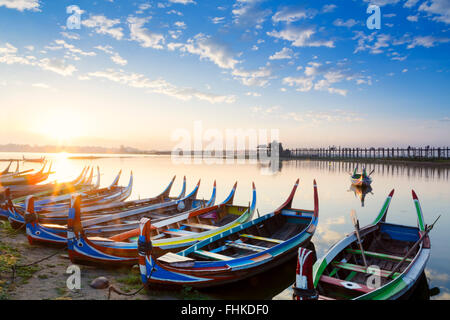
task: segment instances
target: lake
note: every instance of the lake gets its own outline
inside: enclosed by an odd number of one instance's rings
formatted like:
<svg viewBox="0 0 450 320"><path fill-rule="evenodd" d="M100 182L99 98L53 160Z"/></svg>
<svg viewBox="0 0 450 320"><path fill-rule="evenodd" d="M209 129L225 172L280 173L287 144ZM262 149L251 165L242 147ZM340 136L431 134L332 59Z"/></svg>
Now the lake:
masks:
<svg viewBox="0 0 450 320"><path fill-rule="evenodd" d="M283 161L277 169L256 163L210 163L174 163L169 156L97 155L104 158L90 160L76 159L69 159L73 154L46 154L46 158L53 161L51 180L65 181L74 179L86 165L100 166L101 175L101 186L108 186L121 168L123 172L120 181L121 186L127 184L132 170L134 177L133 193L129 199L135 199L155 196L165 188L173 176L177 176L172 191L173 196L180 192L183 175L187 177L187 192L191 191L200 178L201 181L198 197L209 199L215 179L217 183L217 202L223 201L230 191L235 181L239 181L234 203L247 205L251 199L251 185L254 180L257 191L257 208L261 215L272 211L282 204L289 194L297 178L301 179L293 203L296 208L313 209L313 180L316 179L318 185L320 210L318 227L312 240L315 246L318 258L322 256L330 246L354 229L349 215L352 209L356 209L361 227L373 221L390 191L396 189L387 217L388 222L404 224L415 226L417 222L415 210L411 195L411 189L415 190L421 202L426 222L431 223L441 213L441 218L431 233L432 252L426 270L430 288L439 287L440 293L431 299L450 299L450 258L448 245L450 238L446 226L450 226L450 192L449 169L444 167L377 164L367 164L367 172L374 170L372 187L372 191L365 195L363 205L359 194L351 189L349 174L356 164L347 162L313 161ZM262 298L290 299L290 287L295 277L295 259L274 270L240 283L198 293L201 298L249 299ZM37 163L19 162L22 169L38 169L42 165ZM0 153L0 159L22 158L22 153ZM151 293L169 298L178 298L177 292ZM26 158L38 158L43 154L26 154ZM0 171L9 163L1 161ZM207 162L216 162L212 158ZM365 164L359 164L360 168Z"/></svg>

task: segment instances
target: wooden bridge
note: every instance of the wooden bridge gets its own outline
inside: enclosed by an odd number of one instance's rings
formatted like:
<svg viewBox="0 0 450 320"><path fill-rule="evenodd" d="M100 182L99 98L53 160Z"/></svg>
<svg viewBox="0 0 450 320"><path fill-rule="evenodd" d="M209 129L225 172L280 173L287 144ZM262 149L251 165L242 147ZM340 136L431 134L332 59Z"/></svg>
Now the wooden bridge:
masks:
<svg viewBox="0 0 450 320"><path fill-rule="evenodd" d="M428 147L389 148L380 147L362 148L330 147L326 148L301 148L280 150L280 156L284 158L312 159L316 158L333 159L372 159L425 160L450 160L450 147Z"/></svg>

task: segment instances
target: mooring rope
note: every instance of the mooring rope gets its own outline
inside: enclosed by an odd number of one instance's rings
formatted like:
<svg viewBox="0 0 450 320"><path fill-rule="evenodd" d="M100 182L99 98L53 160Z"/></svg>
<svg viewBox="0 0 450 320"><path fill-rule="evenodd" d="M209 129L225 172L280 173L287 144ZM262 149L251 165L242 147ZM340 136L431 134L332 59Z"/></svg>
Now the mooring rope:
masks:
<svg viewBox="0 0 450 320"><path fill-rule="evenodd" d="M16 269L19 268L23 268L31 266L39 263L49 259L58 254L61 250L65 250L67 247L68 246L64 246L64 247L58 250L50 255L33 262L28 264L22 265L15 264L11 267L12 269L12 283L14 283L15 279Z"/></svg>
<svg viewBox="0 0 450 320"><path fill-rule="evenodd" d="M111 284L108 288L108 295L107 299L110 300L111 292L114 292L120 295L127 296L133 296L137 294L143 289L146 287L143 285L137 290L134 292L130 293L126 293L119 290L112 285Z"/></svg>
<svg viewBox="0 0 450 320"><path fill-rule="evenodd" d="M133 296L137 294L145 288L145 285L143 285L137 290L131 293L125 293L119 290L112 285L111 284L108 288L108 295L107 299L110 300L111 293L112 291L120 295L129 296ZM150 278L154 270L154 268L152 268L152 269L149 276L146 278Z"/></svg>

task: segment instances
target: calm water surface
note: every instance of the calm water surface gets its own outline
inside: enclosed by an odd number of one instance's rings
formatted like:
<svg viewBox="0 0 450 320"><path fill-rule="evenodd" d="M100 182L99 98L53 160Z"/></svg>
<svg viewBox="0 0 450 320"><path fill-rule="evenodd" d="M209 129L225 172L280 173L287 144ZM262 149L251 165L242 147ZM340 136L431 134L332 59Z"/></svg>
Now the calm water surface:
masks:
<svg viewBox="0 0 450 320"><path fill-rule="evenodd" d="M313 238L318 257L322 256L331 245L353 230L350 217L350 210L356 209L361 227L373 221L390 191L396 189L387 218L387 222L416 225L416 216L411 195L411 189L415 190L421 202L426 222L431 223L441 213L441 218L431 233L432 253L426 269L430 289L437 286L441 292L432 299L450 299L450 234L448 230L450 226L450 190L449 169L435 167L410 167L399 165L368 165L368 171L375 169L373 175L372 191L365 195L363 206L360 197L351 189L348 172L352 171L355 164L350 163L319 161L285 161L276 173L262 165L246 163L242 164L174 164L168 156L120 156L91 160L75 160L66 158L74 155L46 154L47 159L52 159L55 173L50 180L68 181L75 178L86 165L100 165L102 187L110 184L119 170L123 170L121 185L127 185L131 169L134 175L134 183L132 199L155 196L163 190L173 176L177 176L172 192L173 196L180 192L183 175L187 177L188 193L201 177L201 184L198 196L209 200L214 180L217 180L217 202L221 202L230 191L235 181L239 181L234 203L247 205L251 199L251 181L255 182L257 190L257 208L261 214L271 212L284 202L297 178L300 178L299 188L293 202L295 208L313 209L313 179L317 180L320 204L319 225ZM228 298L241 299L266 298L283 298L290 299L290 291L286 289L293 283L295 276L295 259L272 271L239 283L197 293L199 298ZM178 298L183 297L177 292L157 292L155 298ZM1 153L0 159L21 158L23 154ZM22 169L39 168L41 164L20 162ZM26 154L26 158L39 157L42 154ZM7 166L7 162L0 162L0 170Z"/></svg>

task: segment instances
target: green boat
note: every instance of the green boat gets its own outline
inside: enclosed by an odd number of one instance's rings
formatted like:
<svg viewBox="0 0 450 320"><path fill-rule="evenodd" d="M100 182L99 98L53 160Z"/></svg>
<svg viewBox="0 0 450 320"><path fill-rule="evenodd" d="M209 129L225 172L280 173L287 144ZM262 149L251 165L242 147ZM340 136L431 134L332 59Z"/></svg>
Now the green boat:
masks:
<svg viewBox="0 0 450 320"><path fill-rule="evenodd" d="M359 229L359 222L355 222L355 230L333 246L324 257L313 264L309 269L312 275L302 276L302 270L308 270L307 252L299 252L299 267L297 267L297 282L294 286L294 298L303 301L302 288L309 290L303 292L315 292L308 298L323 300L391 300L404 298L411 293L423 272L430 255L431 245L428 233L435 223L428 227L425 224L420 204L416 194L413 189L412 194L417 215L418 226L414 227L387 223L385 220L394 191L392 189L377 217L373 223ZM312 283L308 289L305 285L308 281L304 279L311 279Z"/></svg>

